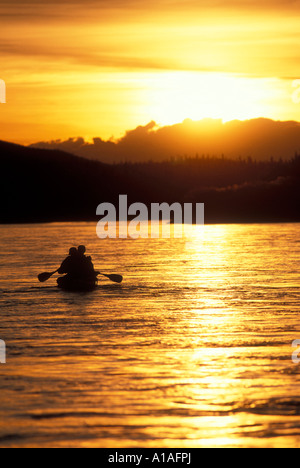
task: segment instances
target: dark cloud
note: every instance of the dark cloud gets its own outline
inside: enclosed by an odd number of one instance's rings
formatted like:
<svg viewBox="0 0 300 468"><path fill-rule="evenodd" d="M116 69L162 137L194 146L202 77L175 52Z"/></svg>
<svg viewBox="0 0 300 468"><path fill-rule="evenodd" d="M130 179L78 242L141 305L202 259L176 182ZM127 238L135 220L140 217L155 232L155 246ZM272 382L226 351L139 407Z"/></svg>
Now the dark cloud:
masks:
<svg viewBox="0 0 300 468"><path fill-rule="evenodd" d="M84 50L75 47L65 45L58 48L47 45L30 43L24 44L6 41L0 44L0 51L1 55L41 58L47 60L51 59L57 61L61 61L69 63L84 65L101 68L131 69L140 70L138 69L157 70L171 70L175 69L180 70L177 64L153 57L132 56L129 52L121 54L123 48L120 46L119 54L106 45L102 51L100 45L98 51ZM216 71L216 69L212 70L199 67L196 71ZM187 67L181 67L184 71Z"/></svg>
<svg viewBox="0 0 300 468"><path fill-rule="evenodd" d="M282 40L274 58L274 42L278 34L276 26L260 30L255 34L251 35L256 23L240 20L245 25L236 32L230 30L231 19L239 14L239 10L245 8L255 11L272 5L272 12L278 8L289 8L299 4L299 0L264 0L260 1L234 0L225 1L221 0L188 0L184 2L180 0L152 0L151 4L135 0L88 0L84 3L78 0L52 0L48 1L34 0L0 0L0 15L4 21L2 32L0 31L0 54L40 57L99 67L106 67L128 69L211 71L218 71L247 74L251 76L256 73L260 76L278 76L279 68L289 75L297 62L296 54L291 55L290 50L298 42L299 33L280 30L279 37ZM231 16L224 16L225 29L215 30L215 16L222 20L222 10L230 11ZM204 22L203 10L213 10ZM199 26L189 29L189 25L199 21ZM152 29L143 29L142 24L151 25ZM245 56L249 58L247 62L242 60ZM264 73L256 72L264 68ZM138 30L133 28L141 25ZM211 32L205 32L211 27ZM13 29L20 26L20 30ZM47 35L43 27L47 28Z"/></svg>
<svg viewBox="0 0 300 468"><path fill-rule="evenodd" d="M133 6L145 9L157 5L166 6L171 8L176 6L184 8L194 7L192 8L211 7L226 7L235 6L255 8L261 6L282 6L280 7L296 6L300 4L299 0L200 0L187 0L183 3L182 0L152 0L151 5L146 5L139 0L86 0L83 4L82 0L4 0L0 0L0 5L7 5L11 6L16 5L44 5L59 4L63 5L68 4L80 4L85 7L90 5L108 8L119 6L124 7L124 8Z"/></svg>
<svg viewBox="0 0 300 468"><path fill-rule="evenodd" d="M152 11L156 9L161 12L168 11L171 13L175 11L182 11L186 12L191 11L212 10L223 9L221 10L234 9L235 11L244 10L250 10L277 9L281 10L292 9L298 11L300 0L202 0L184 0L152 0L151 4L137 0L87 0L83 2L80 0L16 0L0 0L0 9L5 8L16 16L24 14L24 12L34 15L40 13L42 9L51 10L54 6L57 10L56 13L59 14L67 7L72 6L76 9L80 8L81 12L91 9L108 10L119 9L128 10L132 9L142 11ZM67 9L64 14L72 14L72 10ZM23 6L26 9L22 10Z"/></svg>

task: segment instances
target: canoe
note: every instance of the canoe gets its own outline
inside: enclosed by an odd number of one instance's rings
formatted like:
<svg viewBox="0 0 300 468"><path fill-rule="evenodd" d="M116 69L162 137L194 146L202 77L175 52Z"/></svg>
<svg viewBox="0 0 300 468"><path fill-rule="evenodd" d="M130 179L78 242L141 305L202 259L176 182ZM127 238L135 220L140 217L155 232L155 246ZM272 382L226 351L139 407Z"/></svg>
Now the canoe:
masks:
<svg viewBox="0 0 300 468"><path fill-rule="evenodd" d="M81 292L92 291L96 288L98 284L98 280L96 278L95 280L91 279L71 279L63 277L62 278L58 278L57 283L59 288L64 290L66 291Z"/></svg>

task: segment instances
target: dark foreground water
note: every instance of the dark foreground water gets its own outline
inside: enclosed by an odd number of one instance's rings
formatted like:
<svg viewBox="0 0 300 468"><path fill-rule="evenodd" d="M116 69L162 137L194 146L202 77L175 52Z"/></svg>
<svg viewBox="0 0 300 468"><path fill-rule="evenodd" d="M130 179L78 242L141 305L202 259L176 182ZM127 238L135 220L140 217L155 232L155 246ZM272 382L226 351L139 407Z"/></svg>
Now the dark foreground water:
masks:
<svg viewBox="0 0 300 468"><path fill-rule="evenodd" d="M0 339L5 340L7 348L7 364L0 364L0 447L160 447L164 448L223 447L300 447L300 365L292 362L292 341L300 338L300 293L299 289L300 225L242 225L208 226L201 228L192 242L182 239L134 240L98 240L94 224L55 224L24 226L0 226L1 253L0 306ZM124 283L120 286L104 281L96 291L86 294L73 294L60 291L55 286L55 278L41 286L36 279L38 272L56 270L70 246L86 243L97 267L107 272L124 274Z"/></svg>

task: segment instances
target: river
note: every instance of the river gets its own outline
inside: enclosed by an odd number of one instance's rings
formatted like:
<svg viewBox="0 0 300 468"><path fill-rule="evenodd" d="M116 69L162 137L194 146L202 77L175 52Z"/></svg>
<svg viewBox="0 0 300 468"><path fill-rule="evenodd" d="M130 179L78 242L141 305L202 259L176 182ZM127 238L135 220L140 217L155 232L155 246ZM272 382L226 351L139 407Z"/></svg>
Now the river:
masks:
<svg viewBox="0 0 300 468"><path fill-rule="evenodd" d="M0 226L1 251L0 256L0 339L6 342L6 364L0 364L0 447L97 447L131 448L136 447L179 448L215 447L300 447L300 364L292 361L292 342L300 337L300 292L299 288L300 224L216 225L200 227L193 239L98 239L94 223L59 223L55 224ZM102 279L97 290L87 293L67 293L58 289L54 277L44 284L37 283L37 275L42 272L56 270L71 246L85 243L96 267L104 273L124 274L123 284L118 285Z"/></svg>

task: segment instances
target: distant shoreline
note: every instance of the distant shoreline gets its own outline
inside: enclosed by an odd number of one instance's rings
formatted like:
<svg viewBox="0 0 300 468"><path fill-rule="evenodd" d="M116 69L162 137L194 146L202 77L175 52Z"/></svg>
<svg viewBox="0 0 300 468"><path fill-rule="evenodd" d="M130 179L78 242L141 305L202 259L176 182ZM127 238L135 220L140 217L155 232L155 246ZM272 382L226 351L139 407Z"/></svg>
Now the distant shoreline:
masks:
<svg viewBox="0 0 300 468"><path fill-rule="evenodd" d="M118 219L119 196L124 195L128 196L128 206L138 202L149 208L153 204L179 204L183 207L185 203L205 205L205 224L226 224L295 223L300 222L300 155L296 154L292 160L276 162L272 160L267 161L218 159L210 158L199 158L185 159L179 162L108 165L99 163L61 152L27 148L0 142L0 157L2 178L0 188L1 209L0 214L0 224L39 224L57 222L99 222L96 211L99 204L108 203L115 207Z"/></svg>
<svg viewBox="0 0 300 468"><path fill-rule="evenodd" d="M59 224L76 224L74 223L83 224L90 224L94 223L96 228L96 225L99 220L97 219L68 219L64 220L42 220L38 221L34 220L23 221L25 220L18 221L0 222L0 226L26 226L30 225ZM293 220L280 219L274 220L263 220L265 221L257 220L220 220L208 221L204 223L205 226L214 225L250 225L283 224L300 224L300 218ZM196 225L194 222L192 226Z"/></svg>

